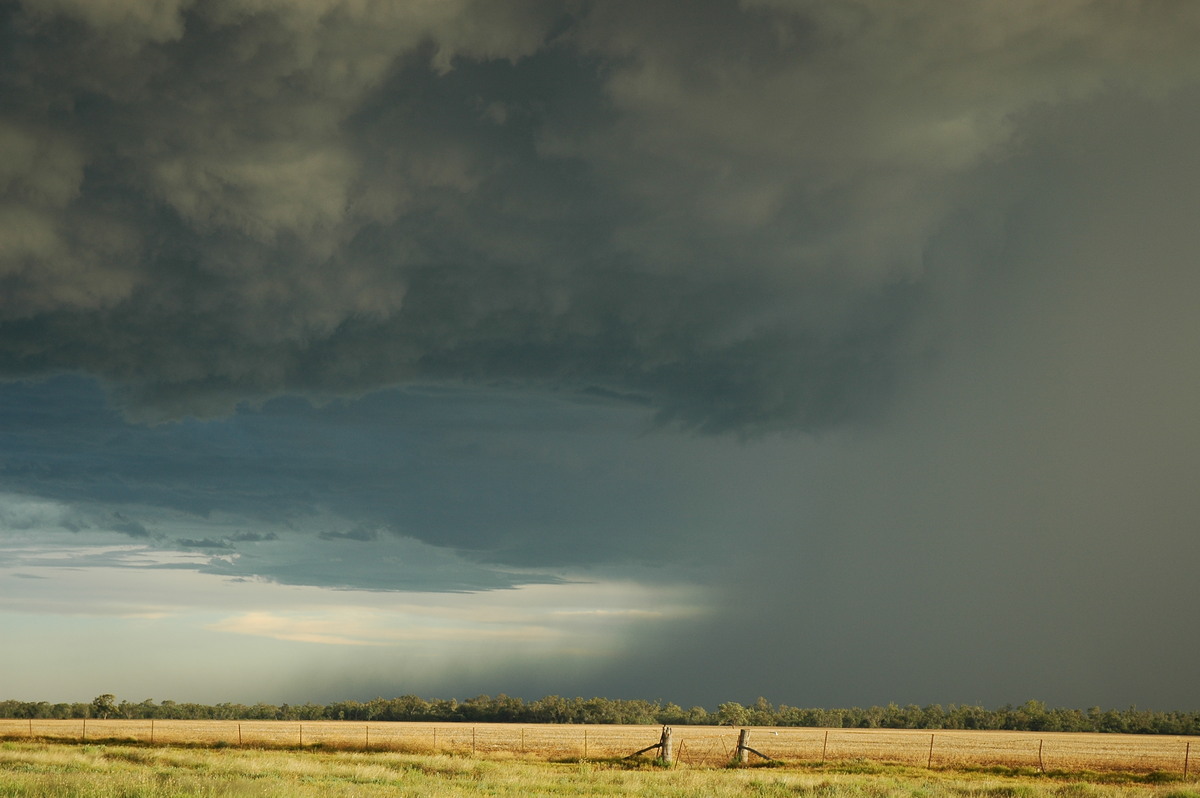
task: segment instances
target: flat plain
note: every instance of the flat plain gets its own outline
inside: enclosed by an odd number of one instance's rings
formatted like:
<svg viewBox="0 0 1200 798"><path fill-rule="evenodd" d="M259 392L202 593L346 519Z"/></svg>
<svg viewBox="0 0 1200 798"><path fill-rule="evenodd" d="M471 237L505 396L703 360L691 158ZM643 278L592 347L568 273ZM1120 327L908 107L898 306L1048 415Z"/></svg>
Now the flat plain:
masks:
<svg viewBox="0 0 1200 798"><path fill-rule="evenodd" d="M1139 777L1128 774L1040 774L1009 771L932 769L911 765L885 765L856 761L776 767L717 768L688 766L660 767L647 762L593 761L546 761L495 755L430 754L325 749L213 748L111 743L80 743L10 740L0 743L0 795L27 798L215 798L219 796L261 796L265 798L339 798L343 796L420 796L424 798L473 798L477 796L597 796L635 795L656 798L730 798L745 796L839 798L1200 798L1197 781L1155 774Z"/></svg>
<svg viewBox="0 0 1200 798"><path fill-rule="evenodd" d="M11 741L32 740L260 748L296 748L462 755L547 760L620 758L657 743L662 727L652 726L325 721L47 720L0 719L0 737ZM787 763L866 761L938 768L1001 766L1039 772L1081 771L1145 773L1158 772L1195 776L1200 770L1200 737L1040 732L752 727L747 745L767 757ZM740 730L731 727L675 726L676 759L684 765L721 766L733 759Z"/></svg>

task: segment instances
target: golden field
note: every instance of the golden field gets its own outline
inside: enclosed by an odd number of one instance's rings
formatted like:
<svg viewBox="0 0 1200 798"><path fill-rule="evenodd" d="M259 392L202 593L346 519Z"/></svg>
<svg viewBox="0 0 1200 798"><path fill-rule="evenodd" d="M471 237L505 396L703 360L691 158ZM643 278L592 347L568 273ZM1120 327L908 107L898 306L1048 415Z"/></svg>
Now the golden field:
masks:
<svg viewBox="0 0 1200 798"><path fill-rule="evenodd" d="M250 748L298 747L518 757L537 759L606 759L624 756L658 742L661 729L655 726L500 724L322 721L50 720L0 719L0 738L74 741L125 741L162 745L239 746ZM999 765L1033 770L1072 771L1184 772L1186 758L1189 776L1200 770L1200 737L1079 733L933 730L775 728L753 727L747 745L773 759L796 762L863 760L945 768ZM686 765L724 765L734 756L739 729L725 727L676 725L673 729L678 761Z"/></svg>
<svg viewBox="0 0 1200 798"><path fill-rule="evenodd" d="M356 798L360 796L442 798L636 795L645 798L1029 798L1200 798L1196 780L1162 775L1094 774L1053 775L952 770L854 761L764 768L659 767L651 765L587 760L563 762L515 758L308 748L303 750L272 748L191 748L129 744L72 744L12 740L0 743L0 795L27 798L224 798L235 795L259 798Z"/></svg>

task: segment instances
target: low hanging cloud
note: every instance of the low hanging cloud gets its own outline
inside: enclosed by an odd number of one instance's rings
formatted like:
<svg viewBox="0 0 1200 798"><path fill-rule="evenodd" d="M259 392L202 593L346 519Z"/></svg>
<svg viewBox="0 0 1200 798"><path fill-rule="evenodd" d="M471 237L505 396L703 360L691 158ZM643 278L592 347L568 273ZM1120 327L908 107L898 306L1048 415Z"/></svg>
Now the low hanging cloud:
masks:
<svg viewBox="0 0 1200 798"><path fill-rule="evenodd" d="M415 380L518 384L585 392L649 404L666 420L708 430L827 426L874 415L912 364L930 355L929 336L953 335L955 318L930 314L947 290L976 280L1023 197L1022 177L995 169L1031 144L1029 120L1065 102L1162 100L1196 80L1197 11L1186 3L1124 9L1084 2L1003 4L747 2L574 4L535 0L423 4L172 2L27 0L4 3L0 131L0 375L11 378L80 370L102 378L130 416L150 420L228 414L237 404L292 392L325 399ZM953 276L931 274L928 253L963 221L964 208L976 226Z"/></svg>

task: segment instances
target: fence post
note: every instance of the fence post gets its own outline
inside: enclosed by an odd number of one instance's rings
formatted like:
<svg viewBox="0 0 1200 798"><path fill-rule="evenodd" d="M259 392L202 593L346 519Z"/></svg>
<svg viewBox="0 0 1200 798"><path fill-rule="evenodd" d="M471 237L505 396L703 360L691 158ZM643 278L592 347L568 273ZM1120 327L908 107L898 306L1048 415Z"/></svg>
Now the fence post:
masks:
<svg viewBox="0 0 1200 798"><path fill-rule="evenodd" d="M239 722L237 726L238 730L238 742L239 748L242 744L242 726Z"/></svg>
<svg viewBox="0 0 1200 798"><path fill-rule="evenodd" d="M83 721L82 741L86 742L87 737L86 736L86 722L87 718L85 717Z"/></svg>
<svg viewBox="0 0 1200 798"><path fill-rule="evenodd" d="M1043 750L1044 740L1039 740L1039 748L1038 752L1039 766L1040 771L1044 773L1045 769L1043 755Z"/></svg>
<svg viewBox="0 0 1200 798"><path fill-rule="evenodd" d="M748 763L749 759L748 739L750 731L744 728L740 730L737 744L736 757L739 764L744 765Z"/></svg>
<svg viewBox="0 0 1200 798"><path fill-rule="evenodd" d="M1188 777L1189 768L1190 750L1191 741L1189 740L1186 747L1185 752L1185 759L1183 775L1185 779Z"/></svg>
<svg viewBox="0 0 1200 798"><path fill-rule="evenodd" d="M664 726L660 740L660 754L664 763L669 764L673 763L674 759L674 750L672 736L672 729L668 726Z"/></svg>
<svg viewBox="0 0 1200 798"><path fill-rule="evenodd" d="M824 741L822 751L821 761L824 762L826 761L826 755L829 735L829 731L827 728L824 735Z"/></svg>

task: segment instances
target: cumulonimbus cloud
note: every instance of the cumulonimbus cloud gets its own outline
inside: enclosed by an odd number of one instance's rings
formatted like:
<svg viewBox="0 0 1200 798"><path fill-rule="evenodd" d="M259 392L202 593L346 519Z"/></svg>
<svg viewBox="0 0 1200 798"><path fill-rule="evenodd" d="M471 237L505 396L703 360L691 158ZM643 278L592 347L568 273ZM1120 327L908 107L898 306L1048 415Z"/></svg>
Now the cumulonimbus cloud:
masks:
<svg viewBox="0 0 1200 798"><path fill-rule="evenodd" d="M564 3L547 0L378 4L331 0L238 2L23 0L1 6L0 219L0 374L9 378L71 370L103 378L133 416L156 419L212 415L277 394L348 395L413 379L544 384L649 403L666 419L709 430L828 425L870 413L938 325L928 315L947 289L927 267L930 249L967 214L1003 216L1019 203L1020 180L979 185L1024 145L1029 113L1118 91L1141 97L1165 97L1197 78L1197 10L1185 3L1126 9L1081 2L998 4L847 2ZM971 279L991 241L973 240L951 283Z"/></svg>

